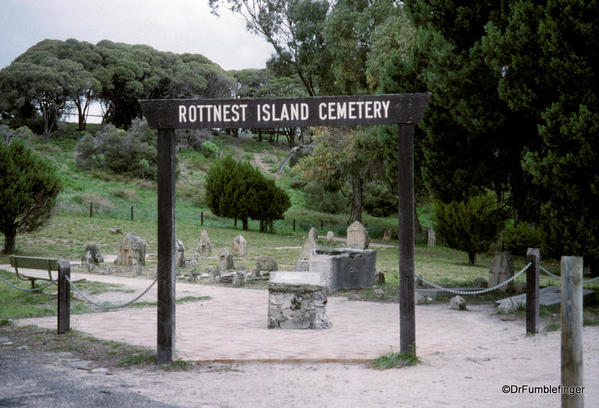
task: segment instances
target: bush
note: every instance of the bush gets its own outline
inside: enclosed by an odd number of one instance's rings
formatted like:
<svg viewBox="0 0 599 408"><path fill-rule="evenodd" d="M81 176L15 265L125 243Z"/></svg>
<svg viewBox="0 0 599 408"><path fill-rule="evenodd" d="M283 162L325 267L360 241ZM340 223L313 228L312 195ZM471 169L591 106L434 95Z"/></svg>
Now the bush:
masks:
<svg viewBox="0 0 599 408"><path fill-rule="evenodd" d="M491 194L484 194L475 197L471 197L464 201L445 203L439 201L435 204L433 218L434 228L440 239L444 241L451 248L468 252L469 264L474 264L476 259L476 253L488 250L490 244L498 238L507 218L507 212L499 205Z"/></svg>
<svg viewBox="0 0 599 408"><path fill-rule="evenodd" d="M51 211L56 202L56 198L61 189L61 185L55 169L45 160L32 152L25 144L24 140L16 139L9 145L0 142L0 231L5 235L4 248L4 253L9 253L14 250L17 233L34 231L40 227L49 219Z"/></svg>
<svg viewBox="0 0 599 408"><path fill-rule="evenodd" d="M17 139L21 139L25 141L29 141L33 138L33 133L27 126L22 126L16 129L11 129L8 125L0 124L0 142L8 146L13 140Z"/></svg>
<svg viewBox="0 0 599 408"><path fill-rule="evenodd" d="M210 141L207 141L201 144L201 153L207 158L211 158L215 159L220 158L221 153L220 150L217 145Z"/></svg>
<svg viewBox="0 0 599 408"><path fill-rule="evenodd" d="M135 119L127 132L110 124L104 125L95 137L87 133L80 139L76 151L76 165L80 168L87 170L97 169L110 171L116 174L142 178L155 179L157 174L157 167L156 132L148 127L146 120Z"/></svg>
<svg viewBox="0 0 599 408"><path fill-rule="evenodd" d="M378 183L371 183L366 185L363 201L364 203L364 208L367 212L369 214L375 217L387 217L398 213L398 199L397 194L393 194L386 185Z"/></svg>
<svg viewBox="0 0 599 408"><path fill-rule="evenodd" d="M319 183L312 181L305 184L303 189L306 201L306 207L313 210L333 214L337 214L346 211L349 207L347 198L339 191L332 192L325 190Z"/></svg>
<svg viewBox="0 0 599 408"><path fill-rule="evenodd" d="M540 248L543 241L543 235L541 231L525 223L520 223L515 227L512 225L508 226L504 231L502 237L506 250L510 251L514 254L519 255L526 255L527 249L530 248Z"/></svg>

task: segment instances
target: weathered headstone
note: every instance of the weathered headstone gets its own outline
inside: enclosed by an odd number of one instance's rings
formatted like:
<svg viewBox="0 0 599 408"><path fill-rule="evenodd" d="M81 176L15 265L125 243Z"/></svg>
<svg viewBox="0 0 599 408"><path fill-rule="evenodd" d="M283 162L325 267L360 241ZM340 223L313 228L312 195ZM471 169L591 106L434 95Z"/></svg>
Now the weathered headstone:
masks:
<svg viewBox="0 0 599 408"><path fill-rule="evenodd" d="M335 235L333 231L328 231L327 234L326 238L328 242L333 242L335 238Z"/></svg>
<svg viewBox="0 0 599 408"><path fill-rule="evenodd" d="M466 310L466 303L464 299L460 296L456 296L452 298L451 297L449 305L450 309L455 310Z"/></svg>
<svg viewBox="0 0 599 408"><path fill-rule="evenodd" d="M240 287L244 286L245 282L245 278L244 274L240 273L235 273L232 279L232 286L235 287Z"/></svg>
<svg viewBox="0 0 599 408"><path fill-rule="evenodd" d="M146 241L135 233L127 233L120 242L119 252L115 261L116 265L128 266L139 265L145 265L146 247L147 249Z"/></svg>
<svg viewBox="0 0 599 408"><path fill-rule="evenodd" d="M248 248L246 239L241 235L237 235L234 239L232 243L232 253L235 257L236 256L244 257L248 255Z"/></svg>
<svg viewBox="0 0 599 408"><path fill-rule="evenodd" d="M210 239L206 230L201 230L199 241L198 251L200 255L204 255L206 256L211 254L211 244Z"/></svg>
<svg viewBox="0 0 599 408"><path fill-rule="evenodd" d="M276 272L271 275L268 288L269 295L267 328L294 329L326 329L332 326L326 314L327 290L321 281L319 273L303 272Z"/></svg>
<svg viewBox="0 0 599 408"><path fill-rule="evenodd" d="M233 256L227 249L223 249L220 254L219 257L219 271L222 272L230 271L235 269L234 265Z"/></svg>
<svg viewBox="0 0 599 408"><path fill-rule="evenodd" d="M185 249L183 244L181 240L176 240L176 266L179 267L185 267L185 260L184 253Z"/></svg>
<svg viewBox="0 0 599 408"><path fill-rule="evenodd" d="M312 238L315 241L317 241L318 237L317 231L313 226L309 231L309 232L308 236Z"/></svg>
<svg viewBox="0 0 599 408"><path fill-rule="evenodd" d="M90 265L98 265L104 262L103 257L97 245L87 245L85 252L81 260L82 263Z"/></svg>
<svg viewBox="0 0 599 408"><path fill-rule="evenodd" d="M384 231L383 240L385 241L389 241L392 237L392 231L388 229L385 229Z"/></svg>
<svg viewBox="0 0 599 408"><path fill-rule="evenodd" d="M381 285L385 283L385 277L384 273L380 272L376 272L378 273L375 273L374 282L375 285Z"/></svg>
<svg viewBox="0 0 599 408"><path fill-rule="evenodd" d="M513 260L510 252L500 252L494 256L489 269L489 274L488 287L492 287L510 278L514 275L514 269ZM500 292L504 292L513 290L513 281L496 289Z"/></svg>
<svg viewBox="0 0 599 408"><path fill-rule="evenodd" d="M369 245L370 241L369 235L366 229L359 221L356 221L347 228L347 239L346 246L350 248L367 249Z"/></svg>
<svg viewBox="0 0 599 408"><path fill-rule="evenodd" d="M256 267L255 271L257 275L265 275L270 272L278 270L278 266L276 261L274 257L270 256L262 256L257 260Z"/></svg>
<svg viewBox="0 0 599 408"><path fill-rule="evenodd" d="M312 228L309 233L309 234L302 247L300 253L300 261L305 260L309 260L313 249L318 248L317 244L316 239L315 237L316 233L314 228Z"/></svg>

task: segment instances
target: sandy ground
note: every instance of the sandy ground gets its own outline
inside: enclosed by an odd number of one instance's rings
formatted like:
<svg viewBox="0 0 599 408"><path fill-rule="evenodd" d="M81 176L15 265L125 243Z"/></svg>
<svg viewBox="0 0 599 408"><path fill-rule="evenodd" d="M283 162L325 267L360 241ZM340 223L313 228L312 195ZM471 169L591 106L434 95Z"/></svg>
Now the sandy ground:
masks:
<svg viewBox="0 0 599 408"><path fill-rule="evenodd" d="M524 335L524 320L498 316L491 305L475 305L465 312L450 311L446 304L418 305L416 314L418 354L422 362L416 366L381 371L370 368L367 364L331 363L279 363L233 362L225 364L203 363L190 371L168 372L157 370L118 370L109 372L69 369L57 363L50 363L56 370L66 370L84 384L103 383L107 389L122 387L169 406L192 407L434 407L559 407L561 395L544 392L530 392L535 387L560 385L560 331L528 336ZM331 298L330 316L334 323L333 330L321 336L302 331L243 330L233 321L211 327L207 322L214 321L226 298L234 299L239 307L237 315L242 315L244 299L251 303L265 294L258 291L177 283L179 295L202 294L212 296L211 300L177 306L177 341L186 359L200 360L226 352L231 357L241 354L240 360L252 360L239 349L247 346L252 355L270 356L266 351L272 350L301 359L306 357L325 358L382 355L381 348L388 342L387 351L398 347L397 304L352 302L339 298ZM139 332L144 330L119 332L120 337L133 344L152 345L155 312L142 308L117 312L82 315L74 327L100 338L112 338L99 321L109 320L115 325L127 325L139 315L151 334L145 338ZM587 407L599 403L599 326L584 328L584 396ZM97 275L97 279L119 282L136 290L146 287L149 281ZM22 320L22 324L33 323L51 327L55 319ZM193 316L200 329L195 333L186 316ZM363 332L363 336L344 340L352 332ZM134 294L121 292L122 299L129 299ZM315 349L325 350L323 355L313 355ZM511 386L511 393L503 393L502 387ZM187 309L187 314L182 319L178 313ZM516 393L516 387L529 387ZM254 354L263 349L266 354Z"/></svg>

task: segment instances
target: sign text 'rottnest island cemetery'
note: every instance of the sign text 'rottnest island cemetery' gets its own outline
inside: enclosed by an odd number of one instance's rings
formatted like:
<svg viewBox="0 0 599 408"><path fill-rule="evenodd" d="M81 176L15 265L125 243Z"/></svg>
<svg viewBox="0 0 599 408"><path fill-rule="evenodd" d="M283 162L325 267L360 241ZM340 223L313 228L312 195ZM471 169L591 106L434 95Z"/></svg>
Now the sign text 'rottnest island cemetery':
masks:
<svg viewBox="0 0 599 408"><path fill-rule="evenodd" d="M266 128L308 126L341 126L371 124L416 123L421 119L420 106L422 99L428 100L428 94L390 94L386 95L369 95L297 98L213 99L157 100L140 100L144 114L152 128Z"/></svg>

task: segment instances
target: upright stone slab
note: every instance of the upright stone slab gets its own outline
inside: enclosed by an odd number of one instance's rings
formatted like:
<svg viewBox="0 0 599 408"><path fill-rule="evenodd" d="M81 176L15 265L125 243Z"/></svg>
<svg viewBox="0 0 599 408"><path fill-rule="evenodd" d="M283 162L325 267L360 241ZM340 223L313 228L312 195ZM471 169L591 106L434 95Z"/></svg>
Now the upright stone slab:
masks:
<svg viewBox="0 0 599 408"><path fill-rule="evenodd" d="M434 230L432 227L428 227L427 230L427 246L431 247L435 247L436 245L436 235Z"/></svg>
<svg viewBox="0 0 599 408"><path fill-rule="evenodd" d="M234 265L233 256L227 249L223 249L220 254L219 257L219 271L222 272L230 271L235 269Z"/></svg>
<svg viewBox="0 0 599 408"><path fill-rule="evenodd" d="M147 246L146 241L136 234L134 233L127 233L120 242L119 252L115 261L115 264L124 266L145 265L145 259Z"/></svg>
<svg viewBox="0 0 599 408"><path fill-rule="evenodd" d="M97 245L87 245L85 252L81 260L82 263L90 265L99 265L105 261Z"/></svg>
<svg viewBox="0 0 599 408"><path fill-rule="evenodd" d="M356 221L347 228L347 241L346 246L350 248L363 249L367 249L369 245L370 241L369 235L366 229L359 221Z"/></svg>
<svg viewBox="0 0 599 408"><path fill-rule="evenodd" d="M513 260L510 252L501 252L496 254L493 259L489 269L489 276L488 287L492 287L510 278L514 275L514 269ZM508 284L496 289L500 292L512 291L513 287L513 281Z"/></svg>
<svg viewBox="0 0 599 408"><path fill-rule="evenodd" d="M309 231L309 232L308 236L314 240L315 241L317 241L318 237L317 231L313 226Z"/></svg>
<svg viewBox="0 0 599 408"><path fill-rule="evenodd" d="M199 241L198 251L200 255L202 255L207 256L211 254L211 244L210 239L206 230L201 230Z"/></svg>
<svg viewBox="0 0 599 408"><path fill-rule="evenodd" d="M184 254L185 248L181 240L176 240L176 266L179 267L185 267L185 258Z"/></svg>
<svg viewBox="0 0 599 408"><path fill-rule="evenodd" d="M266 275L273 271L278 271L278 265L275 258L271 256L262 256L257 260L256 267L255 271L257 276Z"/></svg>
<svg viewBox="0 0 599 408"><path fill-rule="evenodd" d="M301 272L276 272L271 274L268 289L269 295L267 328L294 329L326 329L332 326L326 314L327 290L321 281L319 273Z"/></svg>
<svg viewBox="0 0 599 408"><path fill-rule="evenodd" d="M234 239L232 243L232 254L235 256L246 257L248 254L248 248L246 239L241 235L237 235Z"/></svg>
<svg viewBox="0 0 599 408"><path fill-rule="evenodd" d="M333 242L335 239L335 235L333 231L328 231L326 237L327 241L329 242Z"/></svg>
<svg viewBox="0 0 599 408"><path fill-rule="evenodd" d="M311 254L314 249L318 247L317 245L316 238L313 237L317 234L315 234L315 230L316 229L312 228L300 251L300 261L306 260L307 262L310 258Z"/></svg>
<svg viewBox="0 0 599 408"><path fill-rule="evenodd" d="M310 259L309 271L320 273L322 283L330 290L371 288L374 284L376 264L376 250L345 248L343 249L315 249Z"/></svg>

